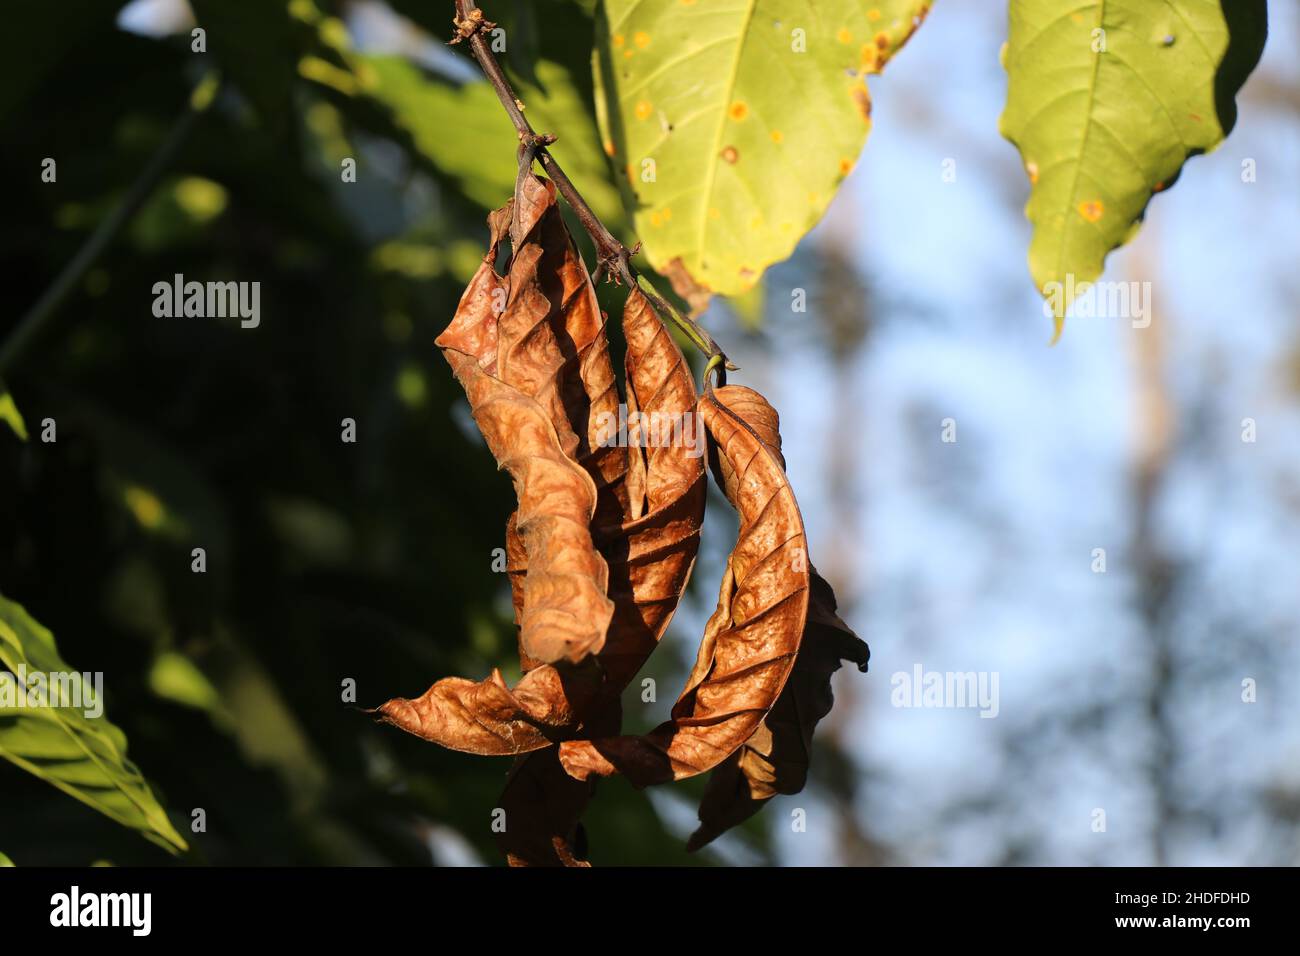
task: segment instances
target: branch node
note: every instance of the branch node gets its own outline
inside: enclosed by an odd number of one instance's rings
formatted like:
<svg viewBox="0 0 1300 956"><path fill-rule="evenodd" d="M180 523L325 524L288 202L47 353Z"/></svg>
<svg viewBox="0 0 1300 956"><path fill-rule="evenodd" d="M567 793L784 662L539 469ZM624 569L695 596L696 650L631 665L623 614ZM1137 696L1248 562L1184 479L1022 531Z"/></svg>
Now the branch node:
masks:
<svg viewBox="0 0 1300 956"><path fill-rule="evenodd" d="M495 29L496 23L486 20L481 9L474 7L468 11L465 17L453 17L453 24L456 29L456 33L450 41L448 45L455 45L469 39L477 33Z"/></svg>

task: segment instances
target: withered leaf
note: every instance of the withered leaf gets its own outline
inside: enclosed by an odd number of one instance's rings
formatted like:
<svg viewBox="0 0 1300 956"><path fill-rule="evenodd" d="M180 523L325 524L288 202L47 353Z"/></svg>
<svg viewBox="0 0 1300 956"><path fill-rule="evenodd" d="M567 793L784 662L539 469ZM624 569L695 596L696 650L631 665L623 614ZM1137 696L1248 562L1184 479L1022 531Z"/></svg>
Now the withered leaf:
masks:
<svg viewBox="0 0 1300 956"><path fill-rule="evenodd" d="M559 219L553 184L522 168L508 226L514 244L506 284L508 294L499 318L493 305L477 304L465 322L458 313L450 326L457 331L456 342L441 336L437 342L466 392L476 420L500 466L511 472L519 502L515 522L532 570L524 583L520 633L521 646L529 658L548 664L563 659L575 662L601 648L614 606L605 596L608 570L591 541L589 526L596 507L597 488L589 475L571 459L580 442L566 411L560 383L564 368L578 356L565 357L564 348L585 348L604 334L587 273L576 255L568 261L573 244ZM553 306L545 286L563 266L578 274L565 282L590 294L590 308ZM488 332L475 339L469 332L474 318L481 325L497 325L495 375L485 348L461 351L462 341L489 341ZM492 247L500 240L501 219L498 213L490 220Z"/></svg>
<svg viewBox="0 0 1300 956"><path fill-rule="evenodd" d="M532 238L512 260L507 285L511 290L498 324L501 346L496 360L498 376L539 400L546 407L566 453L587 470L597 487L596 519L609 514L620 515L626 459L619 448L602 446L595 436L597 423L617 414L619 398L608 352L605 324L589 275L566 228L556 202L554 185L526 168L520 171L514 204L526 210L528 219L511 233ZM522 624L527 557L518 526L518 512L507 521L506 550L517 623ZM520 631L520 663L526 671L541 662L526 646Z"/></svg>
<svg viewBox="0 0 1300 956"><path fill-rule="evenodd" d="M703 435L693 433L698 425L694 382L686 359L642 293L632 288L624 308L623 326L627 347L625 362L629 419L634 408L648 424L639 435L629 426L628 448L617 447L609 428L617 423L617 411L592 405L590 431L596 446L607 445L625 455L627 473L642 475L637 491L616 480L604 488L611 499L620 485L626 488L617 509L598 507L593 523L593 539L609 566L608 596L615 602L614 620L598 659L606 675L605 694L618 695L658 644L685 589L696 556L705 503ZM507 525L507 567L511 577L517 618L522 608L522 583L529 573L527 554Z"/></svg>
<svg viewBox="0 0 1300 956"><path fill-rule="evenodd" d="M805 785L811 757L812 735L817 723L829 713L834 702L830 679L844 659L852 662L865 672L870 655L868 648L837 615L836 599L830 585L810 565L810 602L807 624L789 681L768 716L744 745L713 770L699 810L700 826L688 841L687 850L696 850L758 812L773 795L798 793ZM715 396L745 420L784 465L781 453L778 414L759 393L739 385L716 389ZM734 493L736 475L726 457L711 455L710 464L719 485L728 494Z"/></svg>
<svg viewBox="0 0 1300 956"><path fill-rule="evenodd" d="M466 392L474 417L498 463L512 474L519 503L511 546L525 553L532 571L519 587L520 654L529 670L512 693L498 673L479 683L453 677L438 682L417 700L395 699L378 708L382 719L449 748L487 754L519 754L548 745L562 729L574 726L600 681L593 664L556 670L551 662L575 663L602 649L614 606L606 595L608 568L591 540L590 525L596 509L597 489L590 475L569 456L580 445L564 411L558 377L571 363L561 355L549 317L566 313L548 303L537 268L547 216L556 215L553 185L530 174L522 175L513 203L489 216L490 246L450 325L436 341ZM507 278L495 272L496 251L508 228L515 242ZM564 245L551 256L563 263L572 247L562 226L548 241ZM604 335L598 319L587 346ZM591 285L574 251L575 262L588 289Z"/></svg>
<svg viewBox="0 0 1300 956"><path fill-rule="evenodd" d="M720 456L728 460L733 476L727 494L741 517L738 537L723 577L717 608L707 625L696 662L670 720L646 735L561 742L560 759L566 771L579 780L621 772L637 787L693 776L717 766L751 737L782 692L791 671L807 619L810 581L805 534L796 501L779 459L733 411L708 392L699 402L700 413Z"/></svg>
<svg viewBox="0 0 1300 956"><path fill-rule="evenodd" d="M474 357L448 350L445 354L466 391L476 421L498 463L512 475L518 500L517 526L528 557L529 571L524 583L524 606L520 624L521 643L529 656L548 664L563 659L576 662L602 648L614 606L607 596L608 570L605 560L596 552L589 527L596 505L596 488L589 475L562 451L555 428L538 403L485 372Z"/></svg>
<svg viewBox="0 0 1300 956"><path fill-rule="evenodd" d="M836 599L828 583L812 568L808 621L790 678L775 705L748 741L712 772L699 809L700 825L688 840L687 849L694 851L758 812L773 795L799 793L805 785L810 764L813 733L818 722L829 714L834 702L830 678L846 659L865 672L870 655L868 648L836 614Z"/></svg>
<svg viewBox="0 0 1300 956"><path fill-rule="evenodd" d="M700 425L694 381L690 368L671 335L638 288L630 288L623 312L623 329L627 347L625 366L628 415L635 410L643 424L636 437L645 441L645 449L628 434L628 475L639 474L639 484L628 483L626 511L618 524L604 522L599 513L592 533L610 568L609 596L615 601L615 615L605 647L599 655L610 693L620 693L658 644L686 588L697 552L705 505L704 436L696 431Z"/></svg>
<svg viewBox="0 0 1300 956"><path fill-rule="evenodd" d="M521 753L547 745L561 729L574 726L581 711L579 703L590 698L599 682L593 661L584 669L550 667L549 661L577 662L602 647L614 607L605 592L608 571L604 561L596 552L587 526L595 507L595 488L588 474L560 451L554 428L538 404L485 372L475 357L448 350L446 356L464 386L481 431L498 462L512 474L519 500L520 534L531 569L523 584L524 600L520 624L520 641L527 654L548 663L529 670L511 695L498 674L479 684L457 678L441 680L417 700L391 700L379 709L385 720L449 748L492 754Z"/></svg>
<svg viewBox="0 0 1300 956"><path fill-rule="evenodd" d="M497 843L511 866L587 866L580 820L594 794L596 781L578 781L568 775L560 764L556 747L550 747L517 757L498 804L505 812L507 827L496 835ZM604 735L618 734L621 723L621 703L619 699L606 697L589 706L584 725L588 732Z"/></svg>
<svg viewBox="0 0 1300 956"><path fill-rule="evenodd" d="M702 436L691 431L696 425L694 382L684 356L641 292L631 289L623 314L627 402L628 411L639 410L652 425L644 430L649 447L643 449L630 434L626 451L627 473L641 476L638 484L628 486L617 509L598 509L594 536L610 567L609 594L616 604L605 647L597 657L605 675L592 714L581 729L584 736L614 736L621 729L619 695L657 645L683 593L696 556L705 502ZM577 823L592 796L595 781L578 781L564 773L554 748L520 757L499 803L514 824L497 838L512 865L580 865L572 850ZM520 582L527 572L526 555L511 546L508 532L507 551L518 614ZM608 417L593 442L612 445ZM592 421L602 425L594 404ZM606 487L611 499L617 484Z"/></svg>
<svg viewBox="0 0 1300 956"><path fill-rule="evenodd" d="M609 356L604 324L590 276L564 224L552 183L524 168L516 188L515 207L527 210L529 219L510 230L525 235L512 257L507 280L509 292L498 322L497 378L537 400L548 412L566 453L590 472L598 490L620 486L625 463L619 449L602 447L594 439L596 424L605 414L617 414L618 392Z"/></svg>
<svg viewBox="0 0 1300 956"><path fill-rule="evenodd" d="M541 666L525 674L512 691L495 668L489 678L479 683L458 677L442 678L418 699L393 698L378 708L379 719L449 749L484 755L510 755L538 749L552 743L560 730L576 723L569 696L579 697L564 688L563 679L554 666Z"/></svg>

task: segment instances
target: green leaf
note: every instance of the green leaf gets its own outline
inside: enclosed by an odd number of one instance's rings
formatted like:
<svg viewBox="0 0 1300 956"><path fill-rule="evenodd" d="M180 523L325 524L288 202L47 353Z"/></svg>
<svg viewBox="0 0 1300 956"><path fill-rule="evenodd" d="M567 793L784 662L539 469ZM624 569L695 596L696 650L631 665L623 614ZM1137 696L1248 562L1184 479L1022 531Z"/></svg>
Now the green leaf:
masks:
<svg viewBox="0 0 1300 956"><path fill-rule="evenodd" d="M172 825L141 772L126 758L126 735L102 715L87 718L103 701L90 702L81 676L60 659L52 633L33 619L21 605L0 597L0 674L8 673L0 680L0 756L174 853L186 850L188 845ZM44 706L31 706L31 691L14 676L21 672L29 678L34 674L66 676L68 691L79 706L48 706L55 691L47 681ZM26 703L19 705L19 694Z"/></svg>
<svg viewBox="0 0 1300 956"><path fill-rule="evenodd" d="M1166 0L1160 4L1136 0L1080 0L1066 5L1056 0L1011 0L1009 41L1003 55L1008 77L1007 103L999 125L1004 136L1018 147L1033 188L1025 213L1034 226L1028 260L1034 281L1052 303L1059 337L1070 290L1101 275L1105 255L1132 237L1154 192L1170 187L1189 156L1213 150L1235 124L1235 94L1260 57L1266 34L1265 0Z"/></svg>
<svg viewBox="0 0 1300 956"><path fill-rule="evenodd" d="M4 423L23 441L28 441L28 434L24 420L15 403L3 379L0 379L0 422Z"/></svg>
<svg viewBox="0 0 1300 956"><path fill-rule="evenodd" d="M751 288L768 265L788 257L801 237L817 222L862 149L870 124L870 99L864 76L877 72L910 36L930 8L931 0L799 0L606 0L598 14L594 62L598 114L606 150L613 158L636 231L652 266L673 278L677 292L739 294Z"/></svg>
<svg viewBox="0 0 1300 956"><path fill-rule="evenodd" d="M398 56L368 56L359 58L368 66L365 94L388 109L393 123L409 135L414 150L443 174L453 178L469 199L489 209L501 206L512 193L517 167L515 156L518 140L497 98L485 81L458 86L426 76L417 66Z"/></svg>
<svg viewBox="0 0 1300 956"><path fill-rule="evenodd" d="M499 207L512 195L517 171L517 135L491 87L482 80L458 86L426 75L410 62L395 56L356 57L365 64L365 94L388 109L393 123L409 135L413 149L441 173L452 178L467 197L487 209ZM536 130L558 132L560 138L551 150L598 216L612 229L617 229L623 210L616 190L609 181L596 127L589 108L564 67L544 59L533 64L539 86L520 82L516 89Z"/></svg>

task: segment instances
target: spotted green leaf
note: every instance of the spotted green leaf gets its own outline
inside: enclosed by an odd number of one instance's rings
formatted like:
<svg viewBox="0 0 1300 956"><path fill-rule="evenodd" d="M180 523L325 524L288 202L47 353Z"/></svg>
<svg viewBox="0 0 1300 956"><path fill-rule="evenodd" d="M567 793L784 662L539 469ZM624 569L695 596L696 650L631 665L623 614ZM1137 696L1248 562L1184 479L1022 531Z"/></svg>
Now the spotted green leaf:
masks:
<svg viewBox="0 0 1300 956"><path fill-rule="evenodd" d="M60 657L52 633L32 618L22 606L0 596L0 756L175 854L188 848L184 838L175 830L142 773L126 758L126 735L102 714L102 701ZM63 699L50 675L59 675L61 689L69 696ZM55 703L79 706L50 706Z"/></svg>
<svg viewBox="0 0 1300 956"><path fill-rule="evenodd" d="M594 63L598 113L606 150L613 158L634 224L651 266L672 276L677 289L737 295L752 287L766 267L789 256L799 239L816 223L861 151L870 125L871 102L864 77L879 71L919 25L932 0L607 0L598 11Z"/></svg>
<svg viewBox="0 0 1300 956"><path fill-rule="evenodd" d="M1234 96L1261 55L1266 31L1265 0L1011 0L1009 38L1003 57L1008 76L1007 103L1000 122L1002 134L1018 147L1032 187L1025 213L1034 226L1028 261L1035 283L1052 304L1059 336L1071 290L1100 276L1106 254L1133 236L1153 194L1171 186L1189 156L1215 149L1236 121Z"/></svg>

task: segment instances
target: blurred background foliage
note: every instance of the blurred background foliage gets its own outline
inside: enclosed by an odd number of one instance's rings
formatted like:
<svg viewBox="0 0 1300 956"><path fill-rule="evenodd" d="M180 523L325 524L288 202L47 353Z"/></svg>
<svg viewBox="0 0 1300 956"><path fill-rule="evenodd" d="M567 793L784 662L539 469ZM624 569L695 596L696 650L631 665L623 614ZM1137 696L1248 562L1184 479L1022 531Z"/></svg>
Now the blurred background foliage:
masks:
<svg viewBox="0 0 1300 956"><path fill-rule="evenodd" d="M510 762L453 754L380 725L341 701L343 681L356 680L358 706L418 693L440 675L518 674L507 582L490 568L514 497L470 423L460 390L433 348L482 252L485 213L509 197L515 170L513 129L468 57L444 46L453 5L412 0L357 4L319 0L195 0L191 3L20 2L7 7L0 71L0 172L11 185L0 249L10 284L6 337L119 202L189 109L190 94L213 69L224 82L141 208L2 373L32 431L47 417L57 422L57 443L0 439L0 590L52 630L73 669L105 672L106 709L192 849L180 862L223 864L495 863L489 818ZM627 233L591 113L591 3L499 1L489 13L508 30L508 63L536 128L561 134L555 153L610 228ZM172 859L146 841L6 763L0 763L0 848L18 864L163 864ZM611 781L587 821L593 862L691 862L646 795ZM180 273L188 280L260 281L262 324L243 330L235 320L154 318L152 285ZM685 661L677 649L658 664L666 697ZM207 573L191 573L191 548L206 548ZM42 158L57 160L57 182L39 182ZM760 860L769 854L761 828L746 837ZM342 418L357 420L356 444L340 441ZM191 51L194 21L206 31L206 54ZM193 809L206 810L207 832L189 833ZM357 161L355 184L339 175L345 157Z"/></svg>

